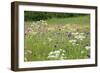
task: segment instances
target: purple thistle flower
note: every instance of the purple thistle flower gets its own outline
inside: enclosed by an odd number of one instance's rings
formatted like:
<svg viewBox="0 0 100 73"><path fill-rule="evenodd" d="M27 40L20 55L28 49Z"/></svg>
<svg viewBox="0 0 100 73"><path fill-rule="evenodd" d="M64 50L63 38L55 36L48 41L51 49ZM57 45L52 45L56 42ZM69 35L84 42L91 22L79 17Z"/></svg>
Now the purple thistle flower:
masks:
<svg viewBox="0 0 100 73"><path fill-rule="evenodd" d="M72 37L72 32L68 32L66 33L69 38Z"/></svg>

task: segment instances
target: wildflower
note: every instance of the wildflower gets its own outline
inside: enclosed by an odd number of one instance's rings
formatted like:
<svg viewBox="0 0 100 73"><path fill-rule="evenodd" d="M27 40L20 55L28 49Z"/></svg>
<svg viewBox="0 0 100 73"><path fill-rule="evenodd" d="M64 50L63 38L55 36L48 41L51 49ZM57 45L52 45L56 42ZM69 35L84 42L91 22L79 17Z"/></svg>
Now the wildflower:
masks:
<svg viewBox="0 0 100 73"><path fill-rule="evenodd" d="M52 55L54 52L51 51L49 54L50 55Z"/></svg>
<svg viewBox="0 0 100 73"><path fill-rule="evenodd" d="M48 38L48 41L51 42L53 40L50 38Z"/></svg>
<svg viewBox="0 0 100 73"><path fill-rule="evenodd" d="M84 35L84 33L80 33L80 35Z"/></svg>
<svg viewBox="0 0 100 73"><path fill-rule="evenodd" d="M62 53L62 56L64 56L64 53Z"/></svg>
<svg viewBox="0 0 100 73"><path fill-rule="evenodd" d="M75 44L78 45L80 44Z"/></svg>
<svg viewBox="0 0 100 73"><path fill-rule="evenodd" d="M26 57L23 59L26 61L28 61Z"/></svg>
<svg viewBox="0 0 100 73"><path fill-rule="evenodd" d="M72 37L72 32L67 32L67 36L70 37Z"/></svg>
<svg viewBox="0 0 100 73"><path fill-rule="evenodd" d="M32 51L31 50L27 50L27 54L28 53L32 54Z"/></svg>
<svg viewBox="0 0 100 73"><path fill-rule="evenodd" d="M40 25L48 25L46 21L42 20L35 22Z"/></svg>
<svg viewBox="0 0 100 73"><path fill-rule="evenodd" d="M65 53L65 50L62 50L63 53Z"/></svg>
<svg viewBox="0 0 100 73"><path fill-rule="evenodd" d="M75 41L74 43L73 41L72 45L76 45Z"/></svg>
<svg viewBox="0 0 100 73"><path fill-rule="evenodd" d="M78 41L76 40L72 40L74 39L68 41L71 43L76 43Z"/></svg>
<svg viewBox="0 0 100 73"><path fill-rule="evenodd" d="M71 33L74 35L78 35L80 33L77 32L75 33Z"/></svg>
<svg viewBox="0 0 100 73"><path fill-rule="evenodd" d="M60 60L62 60L66 59L65 54L63 52L60 57Z"/></svg>
<svg viewBox="0 0 100 73"><path fill-rule="evenodd" d="M56 56L54 55L49 55L48 58L56 58Z"/></svg>
<svg viewBox="0 0 100 73"><path fill-rule="evenodd" d="M57 51L51 51L48 56L48 58L58 58L59 57L59 53L61 52Z"/></svg>
<svg viewBox="0 0 100 73"><path fill-rule="evenodd" d="M63 57L65 54L64 53L65 51L61 49L53 51L52 51L49 53L47 58L52 58L59 59L63 59Z"/></svg>
<svg viewBox="0 0 100 73"><path fill-rule="evenodd" d="M62 49L58 49L61 51L62 51Z"/></svg>
<svg viewBox="0 0 100 73"><path fill-rule="evenodd" d="M83 51L81 51L81 54L86 53Z"/></svg>
<svg viewBox="0 0 100 73"><path fill-rule="evenodd" d="M90 49L90 46L86 46L85 49L88 50Z"/></svg>
<svg viewBox="0 0 100 73"><path fill-rule="evenodd" d="M53 51L55 52L53 53L60 54L60 51L58 50L57 51Z"/></svg>
<svg viewBox="0 0 100 73"><path fill-rule="evenodd" d="M82 41L84 39L81 38L80 40Z"/></svg>
<svg viewBox="0 0 100 73"><path fill-rule="evenodd" d="M64 57L62 56L61 55L60 60L64 60Z"/></svg>
<svg viewBox="0 0 100 73"><path fill-rule="evenodd" d="M86 36L80 35L76 35L75 37L76 39L83 40L85 37Z"/></svg>

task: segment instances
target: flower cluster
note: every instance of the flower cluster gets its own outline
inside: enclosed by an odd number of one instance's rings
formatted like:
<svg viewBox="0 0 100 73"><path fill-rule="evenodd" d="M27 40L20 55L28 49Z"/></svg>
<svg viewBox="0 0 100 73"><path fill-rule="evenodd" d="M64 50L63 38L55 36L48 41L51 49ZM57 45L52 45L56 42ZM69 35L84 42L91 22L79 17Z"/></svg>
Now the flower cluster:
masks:
<svg viewBox="0 0 100 73"><path fill-rule="evenodd" d="M75 45L80 45L76 43L79 41L83 41L86 37L85 33L73 32L71 33L70 31L70 35L74 37L68 41L74 45L77 44ZM68 34L69 34L69 33L68 32Z"/></svg>
<svg viewBox="0 0 100 73"><path fill-rule="evenodd" d="M80 33L76 32L75 34L75 38L79 40L84 40L85 38L85 37L84 33Z"/></svg>
<svg viewBox="0 0 100 73"><path fill-rule="evenodd" d="M90 49L90 46L86 46L85 49L88 50Z"/></svg>
<svg viewBox="0 0 100 73"><path fill-rule="evenodd" d="M41 30L45 30L45 28L44 27L48 25L46 21L42 20L34 22L31 23L33 24L29 24L29 27L24 26L26 27L25 31L25 35L30 35L31 34L36 35L37 33L43 31Z"/></svg>
<svg viewBox="0 0 100 73"><path fill-rule="evenodd" d="M66 58L65 55L66 51L61 49L53 51L52 51L49 53L47 58L50 59L60 59L61 60Z"/></svg>
<svg viewBox="0 0 100 73"><path fill-rule="evenodd" d="M32 53L32 50L26 50L24 54L27 55L32 55L33 51ZM26 57L23 59L26 61L28 61L28 58Z"/></svg>

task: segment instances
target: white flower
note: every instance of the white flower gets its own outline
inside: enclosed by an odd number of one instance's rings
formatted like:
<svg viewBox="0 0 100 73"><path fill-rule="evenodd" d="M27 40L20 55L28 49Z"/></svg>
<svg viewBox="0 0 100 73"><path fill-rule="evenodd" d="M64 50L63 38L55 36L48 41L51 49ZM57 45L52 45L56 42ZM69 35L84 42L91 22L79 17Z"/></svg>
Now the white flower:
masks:
<svg viewBox="0 0 100 73"><path fill-rule="evenodd" d="M31 50L27 50L27 54L28 53L32 54L32 51Z"/></svg>
<svg viewBox="0 0 100 73"><path fill-rule="evenodd" d="M25 56L24 60L27 61L27 58Z"/></svg>
<svg viewBox="0 0 100 73"><path fill-rule="evenodd" d="M80 40L82 41L84 39L81 38Z"/></svg>
<svg viewBox="0 0 100 73"><path fill-rule="evenodd" d="M83 40L85 37L86 36L80 35L76 35L75 37L76 39Z"/></svg>
<svg viewBox="0 0 100 73"><path fill-rule="evenodd" d="M64 53L60 54L63 56L64 56Z"/></svg>
<svg viewBox="0 0 100 73"><path fill-rule="evenodd" d="M66 50L60 49L59 50L59 51L64 53L65 51Z"/></svg>
<svg viewBox="0 0 100 73"><path fill-rule="evenodd" d="M60 54L60 51L58 50L56 51L53 52L55 53Z"/></svg>
<svg viewBox="0 0 100 73"><path fill-rule="evenodd" d="M49 53L47 58L53 58L58 59L62 58L63 60L64 53L62 52L66 52L64 50L60 49L58 50L52 51Z"/></svg>
<svg viewBox="0 0 100 73"><path fill-rule="evenodd" d="M55 58L57 57L53 55L49 55L48 58Z"/></svg>
<svg viewBox="0 0 100 73"><path fill-rule="evenodd" d="M86 46L85 49L88 50L90 49L90 46Z"/></svg>
<svg viewBox="0 0 100 73"><path fill-rule="evenodd" d="M60 60L64 60L64 57L62 56L61 55Z"/></svg>
<svg viewBox="0 0 100 73"><path fill-rule="evenodd" d="M78 45L80 44L75 44Z"/></svg>
<svg viewBox="0 0 100 73"><path fill-rule="evenodd" d="M75 33L71 33L74 35L78 35L80 33L77 32Z"/></svg>
<svg viewBox="0 0 100 73"><path fill-rule="evenodd" d="M75 40L69 40L70 43L75 43L77 41Z"/></svg>
<svg viewBox="0 0 100 73"><path fill-rule="evenodd" d="M60 60L63 60L67 58L63 56L62 56L61 55Z"/></svg>
<svg viewBox="0 0 100 73"><path fill-rule="evenodd" d="M62 49L58 49L61 51L62 51Z"/></svg>
<svg viewBox="0 0 100 73"><path fill-rule="evenodd" d="M81 51L81 54L86 53L83 51Z"/></svg>
<svg viewBox="0 0 100 73"><path fill-rule="evenodd" d="M66 50L62 50L63 54L65 51Z"/></svg>
<svg viewBox="0 0 100 73"><path fill-rule="evenodd" d="M59 56L60 55L53 52L51 53L50 51L50 55L49 53L48 58L58 58Z"/></svg>
<svg viewBox="0 0 100 73"><path fill-rule="evenodd" d="M74 43L73 41L72 45L76 45L75 41Z"/></svg>
<svg viewBox="0 0 100 73"><path fill-rule="evenodd" d="M50 55L54 55L55 54L52 50L49 54Z"/></svg>
<svg viewBox="0 0 100 73"><path fill-rule="evenodd" d="M80 35L84 35L84 33L80 33Z"/></svg>
<svg viewBox="0 0 100 73"><path fill-rule="evenodd" d="M51 42L53 40L50 38L48 38L48 41Z"/></svg>

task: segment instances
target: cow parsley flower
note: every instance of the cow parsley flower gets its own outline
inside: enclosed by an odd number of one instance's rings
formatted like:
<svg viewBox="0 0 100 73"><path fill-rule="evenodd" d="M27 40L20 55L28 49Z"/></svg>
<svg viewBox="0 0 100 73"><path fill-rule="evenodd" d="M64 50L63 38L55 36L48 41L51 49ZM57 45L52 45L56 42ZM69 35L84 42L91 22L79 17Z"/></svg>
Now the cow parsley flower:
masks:
<svg viewBox="0 0 100 73"><path fill-rule="evenodd" d="M57 59L64 59L65 57L64 58L65 54L64 55L65 51L61 49L58 50L52 51L49 53L47 58L52 59L52 58Z"/></svg>
<svg viewBox="0 0 100 73"><path fill-rule="evenodd" d="M48 41L51 42L52 40L52 39L48 37Z"/></svg>
<svg viewBox="0 0 100 73"><path fill-rule="evenodd" d="M85 36L78 34L80 35L76 35L75 38L79 40L83 40L85 37Z"/></svg>
<svg viewBox="0 0 100 73"><path fill-rule="evenodd" d="M85 49L88 50L90 49L90 46L86 46Z"/></svg>
<svg viewBox="0 0 100 73"><path fill-rule="evenodd" d="M78 41L73 39L68 41L71 43L74 43Z"/></svg>

